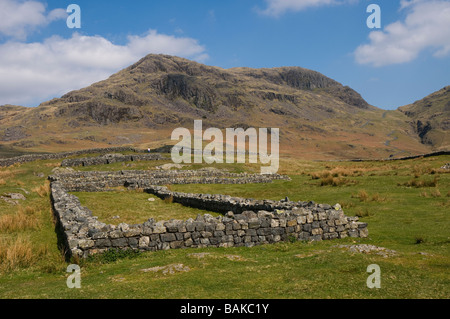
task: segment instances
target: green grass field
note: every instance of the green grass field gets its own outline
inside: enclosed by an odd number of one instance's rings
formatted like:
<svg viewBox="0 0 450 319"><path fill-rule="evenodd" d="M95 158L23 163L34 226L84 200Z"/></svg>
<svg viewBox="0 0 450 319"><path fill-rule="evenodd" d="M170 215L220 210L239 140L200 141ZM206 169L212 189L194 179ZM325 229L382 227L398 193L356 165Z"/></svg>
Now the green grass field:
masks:
<svg viewBox="0 0 450 319"><path fill-rule="evenodd" d="M111 253L81 261L81 289L69 289L66 284L68 263L64 259L59 249L51 208L46 178L59 161L41 161L0 169L0 196L9 193L22 193L27 198L14 205L0 199L0 298L208 298L402 298L450 298L450 172L438 169L450 160L450 155L411 160L384 162L318 162L297 160L289 158L281 159L279 173L290 175L292 181L275 181L269 184L219 185L170 185L173 191L228 194L243 197L278 200L287 196L292 200L313 200L318 203L341 204L347 216L360 216L360 220L368 223L369 237L315 242L288 242L252 247L184 249L133 254ZM152 217L156 219L189 218L205 212L162 201L148 201L150 194L118 190L112 193L77 193L81 201L105 222L112 223L124 222L137 223ZM372 253L354 253L338 245L368 244L396 251L393 256L386 257ZM155 163L117 163L110 166L86 167L82 170L135 169L148 169L166 161ZM372 264L379 264L381 272L381 288L368 289L367 284L367 267ZM213 166L234 171L260 172L258 165L242 164L217 164ZM198 168L203 165L195 165L185 168ZM118 214L121 219L111 219Z"/></svg>

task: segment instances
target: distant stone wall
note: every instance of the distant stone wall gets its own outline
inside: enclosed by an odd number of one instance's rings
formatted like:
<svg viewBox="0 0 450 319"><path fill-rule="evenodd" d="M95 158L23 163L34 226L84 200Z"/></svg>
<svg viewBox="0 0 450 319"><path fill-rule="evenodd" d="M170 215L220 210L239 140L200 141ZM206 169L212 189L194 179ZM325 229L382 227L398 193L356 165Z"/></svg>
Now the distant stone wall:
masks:
<svg viewBox="0 0 450 319"><path fill-rule="evenodd" d="M101 153L101 154L118 152L124 152L131 151L139 153L144 151L129 147L113 147L109 148L97 148L75 151L58 153L46 154L33 154L3 159L0 159L0 167L7 167L16 164L20 164L40 160L61 159L66 158L72 156L77 156L86 154L90 154Z"/></svg>
<svg viewBox="0 0 450 319"><path fill-rule="evenodd" d="M62 161L61 166L64 167L69 167L88 166L97 165L110 164L118 162L135 161L149 161L160 160L165 159L159 154L138 154L126 155L114 153L95 157L91 157L70 159L66 159Z"/></svg>
<svg viewBox="0 0 450 319"><path fill-rule="evenodd" d="M277 174L268 174L264 175L258 174L234 173L218 170L171 170L167 171L163 170L123 170L119 171L102 171L76 172L52 175L48 177L52 181L62 181L67 191L74 192L91 192L106 191L110 188L122 186L132 189L149 187L153 185L184 184L235 184L258 183L268 183L276 179L290 180L289 177Z"/></svg>
<svg viewBox="0 0 450 319"><path fill-rule="evenodd" d="M342 162L347 161L356 162L377 161L382 161L380 162L387 161L398 161L414 159L421 158L433 157L435 156L450 155L450 151L446 150L448 151L438 151L424 154L416 155L401 157L392 157L384 159L353 159L337 160Z"/></svg>
<svg viewBox="0 0 450 319"><path fill-rule="evenodd" d="M164 249L207 247L231 247L260 245L292 240L323 240L350 237L368 237L367 223L358 222L358 217L346 217L339 205L333 206L311 202L292 202L287 199L281 201L257 200L234 197L224 195L192 194L173 192L164 187L152 186L144 190L162 198L171 197L173 201L189 206L225 213L225 215L215 218L208 214L198 215L196 219L161 221L150 219L143 224L130 225L123 223L116 226L100 222L88 208L82 206L76 196L69 194L65 184L68 179L53 178L51 184L51 199L68 255L82 258L114 248L119 249L134 249L144 251L154 251Z"/></svg>

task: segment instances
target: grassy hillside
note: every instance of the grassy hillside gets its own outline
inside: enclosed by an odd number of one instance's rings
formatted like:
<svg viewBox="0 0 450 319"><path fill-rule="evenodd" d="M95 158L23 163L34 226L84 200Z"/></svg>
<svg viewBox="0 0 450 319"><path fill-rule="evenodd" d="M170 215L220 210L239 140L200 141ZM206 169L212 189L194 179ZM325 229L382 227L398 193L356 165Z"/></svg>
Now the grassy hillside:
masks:
<svg viewBox="0 0 450 319"><path fill-rule="evenodd" d="M14 205L0 199L0 298L241 298L447 298L450 294L450 277L448 271L450 264L450 219L448 215L450 204L450 173L439 168L450 160L450 155L402 161L376 162L321 162L282 157L279 173L289 175L293 181L276 181L270 184L220 185L171 185L171 190L205 193L220 193L246 197L278 200L287 196L292 200L313 200L320 203L341 204L347 216L360 215L360 220L368 223L369 237L316 242L289 242L254 247L194 249L185 249L134 254L111 253L81 262L81 289L70 289L66 287L67 264L60 253L52 215L46 178L53 168L59 165L58 161L41 161L0 169L0 196L9 193L21 193L27 198ZM97 212L103 211L105 220L119 214L122 222L131 222L152 217L171 218L173 212L187 216L201 211L183 211L169 203L148 202L149 195L143 193L125 194L118 189L118 197L101 194L78 194L87 205ZM161 163L130 162L83 168L87 170L130 169L149 169ZM367 267L371 264L379 264L381 271L381 289L370 289L366 287ZM241 164L217 164L213 166L240 171L259 172L259 165ZM339 245L367 244L381 247L379 251L361 253ZM187 168L198 168L204 165L197 164Z"/></svg>

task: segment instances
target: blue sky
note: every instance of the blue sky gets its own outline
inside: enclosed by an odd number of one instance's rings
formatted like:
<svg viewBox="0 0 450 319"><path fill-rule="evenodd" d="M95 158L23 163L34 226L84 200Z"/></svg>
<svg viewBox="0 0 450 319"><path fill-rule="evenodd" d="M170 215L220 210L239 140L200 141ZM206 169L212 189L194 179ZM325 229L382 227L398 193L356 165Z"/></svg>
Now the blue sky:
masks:
<svg viewBox="0 0 450 319"><path fill-rule="evenodd" d="M393 109L413 102L450 84L450 0L257 0L197 1L93 0L0 0L0 104L12 104L32 106L103 79L138 60L149 53L163 53L177 55L222 68L245 66L255 68L285 66L299 66L317 71L355 89L371 104L384 109ZM66 8L73 2L81 7L81 29L68 29ZM365 10L372 3L381 6L381 29L369 29L365 23L369 15Z"/></svg>

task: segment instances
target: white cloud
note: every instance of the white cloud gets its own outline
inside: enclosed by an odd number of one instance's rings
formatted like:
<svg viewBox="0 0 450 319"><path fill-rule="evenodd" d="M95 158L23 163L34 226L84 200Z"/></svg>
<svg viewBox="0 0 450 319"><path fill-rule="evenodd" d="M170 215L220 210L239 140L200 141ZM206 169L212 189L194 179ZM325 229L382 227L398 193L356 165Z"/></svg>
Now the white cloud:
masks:
<svg viewBox="0 0 450 319"><path fill-rule="evenodd" d="M434 57L443 57L449 55L450 51L450 1L444 0L435 0L431 1L417 0L411 0L409 1L401 0L401 10L408 10L404 21L397 21L386 26L383 31L374 31L369 34L370 43L358 47L354 52L356 61L361 64L368 64L377 67L395 64L410 62L417 58L420 53L426 50L431 50Z"/></svg>
<svg viewBox="0 0 450 319"><path fill-rule="evenodd" d="M38 104L53 96L59 96L72 90L81 88L104 79L123 68L128 66L150 53L162 53L181 56L202 62L208 58L204 46L200 45L196 39L160 34L155 30L150 30L147 34L140 36L129 36L126 45L117 45L100 36L86 36L75 33L68 39L54 36L43 41L34 43L8 42L0 45L0 105L5 104L28 105Z"/></svg>
<svg viewBox="0 0 450 319"><path fill-rule="evenodd" d="M27 35L38 27L46 26L53 21L67 17L67 13L62 9L56 9L46 14L46 10L45 5L40 2L31 0L27 1L7 0L0 0L0 34L22 40L26 39Z"/></svg>
<svg viewBox="0 0 450 319"><path fill-rule="evenodd" d="M266 0L267 6L265 10L260 11L261 14L277 17L289 11L293 11L296 12L304 10L311 7L314 7L330 5L336 5L355 2L359 0Z"/></svg>
<svg viewBox="0 0 450 319"><path fill-rule="evenodd" d="M429 1L427 0L400 0L400 10L401 10L410 6L416 4L420 2Z"/></svg>
<svg viewBox="0 0 450 319"><path fill-rule="evenodd" d="M150 52L153 53L162 53L172 55L181 55L181 56L193 58L198 61L204 61L209 57L205 52L205 47L199 44L197 40L192 38L171 36L171 35L158 34L156 30L150 30L144 37L134 36L128 36L129 43L127 46L131 52L142 57Z"/></svg>

